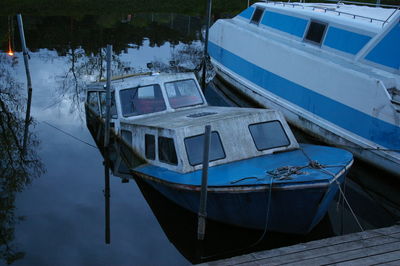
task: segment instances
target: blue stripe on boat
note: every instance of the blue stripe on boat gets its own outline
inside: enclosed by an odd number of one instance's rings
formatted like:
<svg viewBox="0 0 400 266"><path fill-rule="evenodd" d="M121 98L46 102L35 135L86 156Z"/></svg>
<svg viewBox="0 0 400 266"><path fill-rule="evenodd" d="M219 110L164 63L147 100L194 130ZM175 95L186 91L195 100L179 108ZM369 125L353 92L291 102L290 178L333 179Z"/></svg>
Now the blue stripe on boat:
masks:
<svg viewBox="0 0 400 266"><path fill-rule="evenodd" d="M209 41L209 53L214 59L232 71L265 89L293 103L310 112L315 114L345 129L390 149L400 149L400 128L396 126L366 114L313 91L281 77L253 64L213 43Z"/></svg>
<svg viewBox="0 0 400 266"><path fill-rule="evenodd" d="M371 38L371 37L365 35L359 34L353 32L330 26L328 30L327 35L324 42L324 45L341 51L355 55L360 51Z"/></svg>
<svg viewBox="0 0 400 266"><path fill-rule="evenodd" d="M273 28L302 38L305 30L308 23L308 20L303 19L278 13L269 11L266 11L264 15L261 23L265 25Z"/></svg>
<svg viewBox="0 0 400 266"><path fill-rule="evenodd" d="M293 151L256 157L248 159L215 166L209 168L209 175L208 186L223 186L259 185L270 184L271 176L266 173L266 171L273 170L283 166L287 166L289 161L292 166L306 166L310 162L300 149ZM314 160L316 160L321 164L335 166L328 169L331 173L338 173L347 165L352 161L352 154L344 150L330 147L302 144L301 147L308 156ZM201 170L183 174L172 171L162 167L151 165L146 165L135 168L135 171L154 177L167 182L188 185L201 186ZM281 184L286 186L295 185L299 182L309 183L307 184L326 182L334 177L318 169L305 168L304 171L309 174L302 176L298 176L292 180L275 180L273 184ZM236 181L246 177L256 177L238 182L230 183Z"/></svg>
<svg viewBox="0 0 400 266"><path fill-rule="evenodd" d="M372 50L366 57L366 59L379 64L396 69L400 69L400 23L397 23L394 27Z"/></svg>
<svg viewBox="0 0 400 266"><path fill-rule="evenodd" d="M241 16L242 17L250 20L255 9L254 7L250 7L241 12L238 16Z"/></svg>

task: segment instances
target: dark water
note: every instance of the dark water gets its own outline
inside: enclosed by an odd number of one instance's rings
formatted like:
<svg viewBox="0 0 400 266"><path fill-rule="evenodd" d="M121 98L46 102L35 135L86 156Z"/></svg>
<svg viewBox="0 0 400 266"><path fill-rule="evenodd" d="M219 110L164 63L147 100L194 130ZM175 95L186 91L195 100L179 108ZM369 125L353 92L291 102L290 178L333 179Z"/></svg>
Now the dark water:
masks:
<svg viewBox="0 0 400 266"><path fill-rule="evenodd" d="M148 61L161 70L169 69L171 60L180 68L195 68L200 59L200 32L202 21L199 16L159 13L138 14L128 12L115 15L103 16L24 16L27 45L30 50L30 66L33 86L32 115L26 153L22 151L26 98L26 80L15 17L1 17L0 61L1 133L0 169L1 215L0 264L13 261L15 265L176 265L194 263L259 250L273 248L360 230L348 207L343 207L341 199L333 203L329 213L310 235L298 236L269 233L259 242L263 232L236 228L212 222L207 223L207 235L203 247L195 241L197 220L196 216L169 202L158 193L139 181L132 179L127 183L122 183L119 177L111 176L111 245L105 244L104 199L104 173L103 158L86 127L82 102L85 83L105 75L105 47L108 42L114 45L113 70L114 75L145 70ZM392 225L399 219L399 183L385 173L356 162L346 184L346 195L362 226L366 229ZM210 86L205 93L212 104L221 105L252 105L242 101L224 99L226 95ZM17 50L13 58L5 54L9 45ZM316 142L300 133L305 142Z"/></svg>

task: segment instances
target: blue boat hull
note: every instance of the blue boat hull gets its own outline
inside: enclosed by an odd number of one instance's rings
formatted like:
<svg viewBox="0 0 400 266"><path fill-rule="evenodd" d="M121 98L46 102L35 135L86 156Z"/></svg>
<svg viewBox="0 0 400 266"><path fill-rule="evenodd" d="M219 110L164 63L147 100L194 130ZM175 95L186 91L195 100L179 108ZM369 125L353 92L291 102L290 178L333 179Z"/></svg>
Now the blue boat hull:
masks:
<svg viewBox="0 0 400 266"><path fill-rule="evenodd" d="M270 189L268 185L263 189L255 191L244 189L241 193L237 189L234 191L209 191L207 203L207 217L213 220L241 227L271 231L284 233L303 234L309 233L319 222L326 213L330 203L335 195L338 191L338 184L334 182L323 187L317 187L311 184L306 184L299 188L282 187L276 188L272 185L272 193L269 197ZM166 197L177 204L190 211L197 213L199 209L200 194L198 190L193 190L178 188L171 185L167 185L155 179L143 178L147 182ZM341 184L344 179L344 174L336 180Z"/></svg>

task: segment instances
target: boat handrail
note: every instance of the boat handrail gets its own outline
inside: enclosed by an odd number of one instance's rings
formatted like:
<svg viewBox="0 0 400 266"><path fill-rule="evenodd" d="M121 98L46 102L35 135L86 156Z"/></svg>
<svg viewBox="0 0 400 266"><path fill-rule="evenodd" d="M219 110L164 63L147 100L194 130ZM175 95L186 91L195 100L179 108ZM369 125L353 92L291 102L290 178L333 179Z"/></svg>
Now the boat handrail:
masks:
<svg viewBox="0 0 400 266"><path fill-rule="evenodd" d="M400 8L400 5L392 5L376 3L364 2L351 1L343 0L325 0L323 1L331 2L339 4L341 3L348 4L364 5L367 6L383 7L392 8ZM305 3L305 0L302 1Z"/></svg>
<svg viewBox="0 0 400 266"><path fill-rule="evenodd" d="M331 8L327 8L318 6L306 6L312 8L313 11L317 10L316 9L325 11L324 12L324 13L329 12L337 13L339 17L341 14L346 15L353 17L353 19L359 18L369 20L370 24L374 21L382 23L382 27L386 24L393 15L400 10L400 6L394 5L380 5L361 2L345 1L325 0L331 2L335 2L338 4L344 3L353 4L357 4L374 6L378 6L396 8L387 18L386 20L379 19L360 15L341 11L336 10ZM268 3L272 3L275 5L280 4L278 5L288 6L292 6L293 8L298 7L302 7L302 9L304 9L304 5L298 4L301 3L305 3L305 0L298 2L300 3L293 3L288 0L288 2L280 2L268 0L264 0L264 2Z"/></svg>
<svg viewBox="0 0 400 266"><path fill-rule="evenodd" d="M116 76L111 78L112 81L123 79L131 77L142 76L148 76L153 74L153 72L142 72L140 73L136 73L119 76ZM107 80L103 78L104 79L100 79L100 82L104 82Z"/></svg>

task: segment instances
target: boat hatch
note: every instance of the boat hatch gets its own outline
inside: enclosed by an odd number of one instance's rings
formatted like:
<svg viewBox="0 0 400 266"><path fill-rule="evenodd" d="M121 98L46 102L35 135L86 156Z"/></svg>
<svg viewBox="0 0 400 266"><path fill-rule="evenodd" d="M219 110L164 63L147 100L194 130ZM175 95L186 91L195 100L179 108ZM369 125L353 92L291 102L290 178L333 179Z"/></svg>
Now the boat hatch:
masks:
<svg viewBox="0 0 400 266"><path fill-rule="evenodd" d="M187 116L187 117L192 118L197 118L211 115L216 114L218 113L214 112L198 112L200 113L196 113L188 115Z"/></svg>

